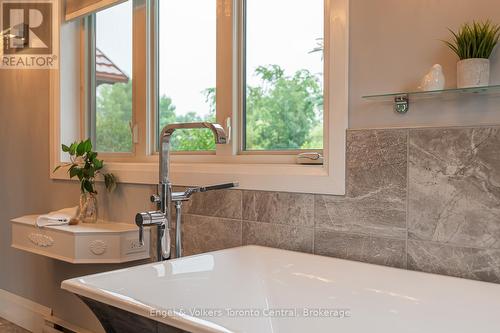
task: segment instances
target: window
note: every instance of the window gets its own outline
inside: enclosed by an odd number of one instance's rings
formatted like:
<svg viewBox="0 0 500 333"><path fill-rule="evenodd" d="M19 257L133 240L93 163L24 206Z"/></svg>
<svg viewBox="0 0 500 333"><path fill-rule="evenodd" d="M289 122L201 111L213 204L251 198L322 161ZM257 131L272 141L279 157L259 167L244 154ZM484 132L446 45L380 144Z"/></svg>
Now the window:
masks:
<svg viewBox="0 0 500 333"><path fill-rule="evenodd" d="M133 119L132 67L132 2L128 1L97 13L92 21L95 25L91 30L96 38L90 38L96 42L90 47L94 54L92 58L93 64L89 66L91 78L90 83L94 93L90 102L91 108L91 134L97 151L104 152L133 152L132 132L131 128Z"/></svg>
<svg viewBox="0 0 500 333"><path fill-rule="evenodd" d="M323 47L324 15L323 0L290 1L286 0L246 0L244 13L245 31L245 48L244 89L245 99L243 111L244 124L243 129L243 149L248 151L318 149L323 149Z"/></svg>
<svg viewBox="0 0 500 333"><path fill-rule="evenodd" d="M196 130L176 131L172 141L175 152L171 157L172 182L177 185L195 185L239 180L242 188L248 189L335 194L343 194L345 187L345 131L347 127L348 71L348 0L128 0L92 15L82 31L80 22L63 23L61 43L71 44L72 49L64 48L64 53L75 55L88 70L75 71L71 61L62 62L62 69L51 79L56 91L80 91L80 86L87 87L79 101L57 95L52 97L55 134L51 150L53 167L60 162L60 142L91 136L98 151L102 152L109 168L122 182L156 184L158 177L158 136L163 126L172 122L214 121L225 127L230 137L229 144L214 146L210 132ZM296 165L296 154L310 150L323 152L324 165ZM66 43L63 38L73 41L75 35L85 37L82 43ZM79 107L82 113L76 116L71 112ZM64 174L55 174L55 178L65 178Z"/></svg>
<svg viewBox="0 0 500 333"><path fill-rule="evenodd" d="M157 126L156 131L158 134L165 125L176 122L197 122L204 121L215 122L216 102L215 88L216 84L216 16L217 0L162 0L157 2L159 11L158 16L159 33L158 44L159 48L158 67L158 89ZM214 150L215 144L210 130L178 130L174 135L171 142L173 150L181 151Z"/></svg>
<svg viewBox="0 0 500 333"><path fill-rule="evenodd" d="M264 151L268 150L295 151L305 149L321 150L323 146L323 62L322 55L324 0L293 1L279 0L243 0L239 2L245 9L238 18L245 22L244 48L243 77L244 101L242 105L243 120L239 145L243 151ZM158 43L159 47L158 70L159 84L156 134L169 122L215 121L217 112L215 90L217 73L221 74L221 69L216 69L216 59L232 41L223 37L223 32L217 30L216 0L159 0L159 26ZM173 136L173 149L179 151L210 150L216 149L209 131L185 130ZM229 62L222 66L232 66ZM217 44L217 32L220 37Z"/></svg>
<svg viewBox="0 0 500 333"><path fill-rule="evenodd" d="M217 0L156 0L157 30L156 42L158 53L155 67L157 80L155 117L150 130L154 132L156 144L161 130L168 123L181 122L217 121L217 111L229 112L217 106L217 78L232 65L218 61L225 49L240 46L243 60L239 65L242 75L242 102L239 108L229 113L228 118L232 118L234 112L241 112L241 122L236 130L242 134L234 137L238 139L239 152L284 151L294 156L298 151L308 149L323 150L323 62L324 0L293 1L279 0L234 0L242 9L232 19L243 22L242 43L233 43L224 29L232 29L237 25L225 26L220 23L228 14L226 1L222 2L225 7L217 13ZM127 1L95 14L93 29L95 40L92 50L95 54L91 75L94 93L90 95L91 117L91 135L98 151L109 153L134 151L133 139L144 140L147 136L133 138L134 112L132 66L138 62L133 55L133 1ZM172 147L174 151L216 151L210 130L181 130L174 133ZM232 89L227 85L219 85L219 89ZM226 91L223 98L230 98L231 93ZM234 29L229 35L235 35L238 30Z"/></svg>

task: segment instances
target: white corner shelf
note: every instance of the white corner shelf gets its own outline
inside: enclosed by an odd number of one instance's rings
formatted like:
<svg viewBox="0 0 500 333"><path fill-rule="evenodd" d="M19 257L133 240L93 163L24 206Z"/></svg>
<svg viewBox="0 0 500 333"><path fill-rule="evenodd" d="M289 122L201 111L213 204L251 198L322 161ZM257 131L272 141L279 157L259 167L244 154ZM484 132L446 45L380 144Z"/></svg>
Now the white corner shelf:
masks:
<svg viewBox="0 0 500 333"><path fill-rule="evenodd" d="M59 260L75 264L116 263L121 263L150 258L150 228L144 228L144 244L142 247L138 240L138 228L132 224L101 221L95 224L89 224L81 223L77 225L51 226L40 228L36 226L35 222L38 215L29 215L11 220L12 226L12 247L18 249Z"/></svg>

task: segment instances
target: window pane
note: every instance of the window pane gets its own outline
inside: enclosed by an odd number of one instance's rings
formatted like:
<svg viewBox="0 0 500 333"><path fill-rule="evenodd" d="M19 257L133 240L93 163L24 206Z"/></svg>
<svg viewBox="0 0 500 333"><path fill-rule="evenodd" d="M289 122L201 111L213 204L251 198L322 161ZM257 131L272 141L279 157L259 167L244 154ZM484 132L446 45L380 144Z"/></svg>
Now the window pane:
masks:
<svg viewBox="0 0 500 333"><path fill-rule="evenodd" d="M159 5L159 113L158 133L167 124L177 122L184 122L215 121L216 52L216 0L160 0ZM177 130L172 139L172 149L179 151L208 150L215 149L213 137L210 130Z"/></svg>
<svg viewBox="0 0 500 333"><path fill-rule="evenodd" d="M96 13L96 66L95 70L96 90L96 109L95 122L96 150L103 152L132 152L132 138L130 126L132 118L132 1L128 1L100 12Z"/></svg>
<svg viewBox="0 0 500 333"><path fill-rule="evenodd" d="M245 135L244 150L276 150L323 149L323 57L324 5L323 0L246 0L246 76L245 89L246 93L245 114Z"/></svg>

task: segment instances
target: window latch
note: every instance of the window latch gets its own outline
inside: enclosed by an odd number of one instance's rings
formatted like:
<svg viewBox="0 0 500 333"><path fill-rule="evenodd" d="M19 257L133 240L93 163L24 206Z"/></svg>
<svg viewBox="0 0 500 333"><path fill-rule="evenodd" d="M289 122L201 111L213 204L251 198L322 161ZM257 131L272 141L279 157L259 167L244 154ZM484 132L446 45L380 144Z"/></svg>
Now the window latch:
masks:
<svg viewBox="0 0 500 333"><path fill-rule="evenodd" d="M132 142L135 144L139 143L138 132L138 128L137 124L133 124L131 120L129 123L130 131L131 129L132 138Z"/></svg>
<svg viewBox="0 0 500 333"><path fill-rule="evenodd" d="M324 160L323 155L317 152L305 152L307 153L302 153L298 154L296 159L297 163L297 164L308 165L322 165L324 164Z"/></svg>
<svg viewBox="0 0 500 333"><path fill-rule="evenodd" d="M229 143L231 142L232 134L232 122L231 117L227 117L226 120L226 127L227 143Z"/></svg>

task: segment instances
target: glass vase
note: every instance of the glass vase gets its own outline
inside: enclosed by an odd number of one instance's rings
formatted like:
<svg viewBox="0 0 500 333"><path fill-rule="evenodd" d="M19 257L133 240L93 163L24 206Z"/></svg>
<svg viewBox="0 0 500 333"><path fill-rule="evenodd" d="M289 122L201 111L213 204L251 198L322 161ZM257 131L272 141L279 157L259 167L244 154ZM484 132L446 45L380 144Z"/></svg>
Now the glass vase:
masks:
<svg viewBox="0 0 500 333"><path fill-rule="evenodd" d="M78 217L78 221L85 223L97 223L98 209L98 204L96 195L91 193L82 193L80 196L79 212Z"/></svg>

